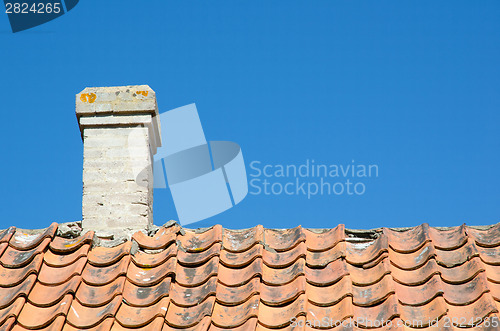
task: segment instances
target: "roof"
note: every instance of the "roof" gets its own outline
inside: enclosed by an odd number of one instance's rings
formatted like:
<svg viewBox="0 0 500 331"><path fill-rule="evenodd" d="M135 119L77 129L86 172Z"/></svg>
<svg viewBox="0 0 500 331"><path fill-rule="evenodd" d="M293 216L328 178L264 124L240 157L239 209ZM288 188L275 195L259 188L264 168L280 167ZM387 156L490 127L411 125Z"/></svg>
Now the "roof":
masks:
<svg viewBox="0 0 500 331"><path fill-rule="evenodd" d="M402 321L422 321L423 330L456 330L445 327L446 321L468 326L479 323L482 330L498 330L495 323L500 305L500 224L480 229L464 226L440 230L424 224L404 231L385 228L366 232L345 231L343 224L328 230L310 230L299 227L285 230L266 229L261 226L239 231L224 229L219 225L203 231L184 229L176 225L160 227L151 236L138 231L131 239L110 245L98 240L93 233L61 232L61 226L55 223L39 233L10 228L0 233L0 329L5 330L45 329L136 330L267 330L271 329L296 330L324 327L334 330L348 330L381 325L379 321L391 321L393 328L382 327L378 330L414 330L394 327ZM441 323L439 328L425 326L436 319ZM340 320L351 324L335 327Z"/></svg>

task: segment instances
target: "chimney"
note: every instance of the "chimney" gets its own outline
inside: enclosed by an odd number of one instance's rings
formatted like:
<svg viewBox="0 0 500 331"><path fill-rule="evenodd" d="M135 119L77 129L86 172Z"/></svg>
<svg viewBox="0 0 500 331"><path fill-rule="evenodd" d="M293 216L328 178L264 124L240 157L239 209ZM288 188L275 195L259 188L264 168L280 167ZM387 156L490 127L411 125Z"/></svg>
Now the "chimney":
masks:
<svg viewBox="0 0 500 331"><path fill-rule="evenodd" d="M146 84L136 86L108 87L90 87L76 95L76 111L84 146L82 216L82 226L84 230L93 230L98 233L123 232L130 233L140 230L148 230L153 224L153 156L161 145L160 126L155 92Z"/></svg>

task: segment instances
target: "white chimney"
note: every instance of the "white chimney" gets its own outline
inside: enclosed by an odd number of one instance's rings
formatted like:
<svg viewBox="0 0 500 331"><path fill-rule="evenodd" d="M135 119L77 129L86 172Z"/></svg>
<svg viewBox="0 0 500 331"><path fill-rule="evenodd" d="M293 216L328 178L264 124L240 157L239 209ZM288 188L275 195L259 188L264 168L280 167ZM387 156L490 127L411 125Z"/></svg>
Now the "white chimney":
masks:
<svg viewBox="0 0 500 331"><path fill-rule="evenodd" d="M155 92L146 84L136 86L110 87L90 87L76 95L76 112L84 145L82 214L83 218L82 225L83 229L93 230L98 233L106 233L118 230L128 232L149 229L153 222L153 156L161 145L160 126Z"/></svg>

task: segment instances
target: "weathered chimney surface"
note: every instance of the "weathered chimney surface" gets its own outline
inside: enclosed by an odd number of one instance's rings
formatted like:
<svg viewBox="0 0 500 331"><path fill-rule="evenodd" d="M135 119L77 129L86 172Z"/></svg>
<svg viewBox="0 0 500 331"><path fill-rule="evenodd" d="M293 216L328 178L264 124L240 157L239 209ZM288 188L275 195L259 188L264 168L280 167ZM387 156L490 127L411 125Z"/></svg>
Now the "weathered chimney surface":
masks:
<svg viewBox="0 0 500 331"><path fill-rule="evenodd" d="M119 231L130 233L139 230L148 230L153 224L153 156L161 145L160 126L156 98L153 90L147 84L137 86L109 87L90 87L76 95L76 112L84 145L82 216L82 226L84 230L92 230L102 234Z"/></svg>

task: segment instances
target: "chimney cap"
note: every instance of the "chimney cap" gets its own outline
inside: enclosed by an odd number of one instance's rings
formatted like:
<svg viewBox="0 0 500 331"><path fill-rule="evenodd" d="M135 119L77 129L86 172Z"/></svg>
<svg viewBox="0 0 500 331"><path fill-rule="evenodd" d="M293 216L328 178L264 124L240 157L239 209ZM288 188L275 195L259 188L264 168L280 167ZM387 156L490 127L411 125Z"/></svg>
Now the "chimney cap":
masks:
<svg viewBox="0 0 500 331"><path fill-rule="evenodd" d="M151 146L154 154L156 153L156 149L161 146L161 131L159 121L159 116L155 92L147 85L130 85L128 86L96 87L88 87L76 95L76 114L83 140L83 129L86 127L92 127L133 126L140 125L147 126L150 131Z"/></svg>
<svg viewBox="0 0 500 331"><path fill-rule="evenodd" d="M148 85L132 85L130 86L98 87L88 87L76 95L76 112L78 117L83 116L91 116L101 114L119 114L142 113L150 113L154 115L158 115L158 111L155 93Z"/></svg>

